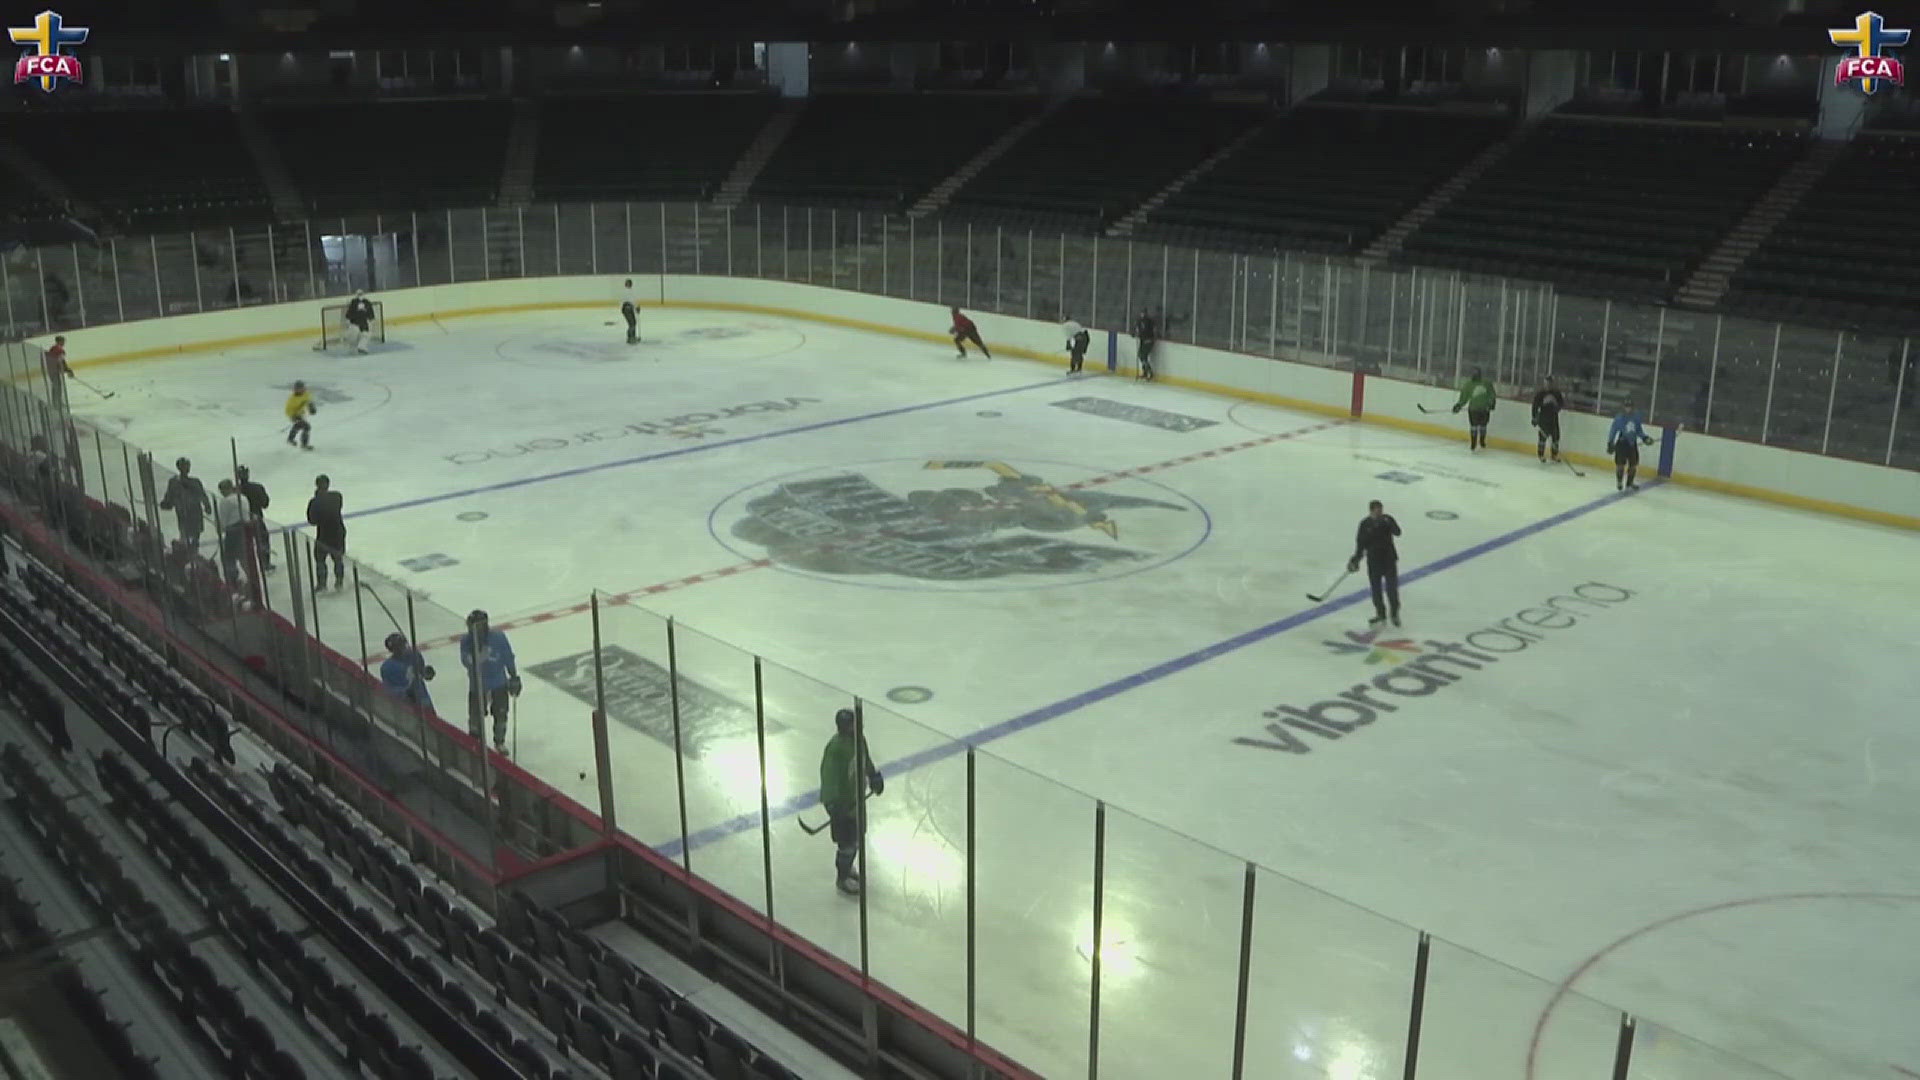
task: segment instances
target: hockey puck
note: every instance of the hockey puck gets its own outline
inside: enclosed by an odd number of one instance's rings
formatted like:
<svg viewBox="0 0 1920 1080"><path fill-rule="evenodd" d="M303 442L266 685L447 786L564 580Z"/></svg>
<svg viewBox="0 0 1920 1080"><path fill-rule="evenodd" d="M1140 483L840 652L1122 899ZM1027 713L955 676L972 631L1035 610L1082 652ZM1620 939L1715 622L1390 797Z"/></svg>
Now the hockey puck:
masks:
<svg viewBox="0 0 1920 1080"><path fill-rule="evenodd" d="M465 522L473 522L487 519L489 516L486 512L474 511L470 511L457 514L457 520Z"/></svg>
<svg viewBox="0 0 1920 1080"><path fill-rule="evenodd" d="M1441 521L1450 521L1458 519L1458 514L1450 511L1442 510L1431 510L1425 513L1428 518Z"/></svg>
<svg viewBox="0 0 1920 1080"><path fill-rule="evenodd" d="M977 416L984 418L997 418L1002 416L1002 412L989 410L977 412Z"/></svg>

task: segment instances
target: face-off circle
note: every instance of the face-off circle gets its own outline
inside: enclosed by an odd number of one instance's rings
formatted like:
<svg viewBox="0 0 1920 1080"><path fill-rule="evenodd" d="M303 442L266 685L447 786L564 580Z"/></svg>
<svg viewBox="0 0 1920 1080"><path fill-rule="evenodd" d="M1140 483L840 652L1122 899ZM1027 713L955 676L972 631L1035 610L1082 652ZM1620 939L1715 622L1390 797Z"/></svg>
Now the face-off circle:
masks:
<svg viewBox="0 0 1920 1080"><path fill-rule="evenodd" d="M730 495L709 514L710 533L728 550L748 560L770 559L779 569L841 584L910 591L1005 591L1047 588L1109 580L1165 565L1194 551L1210 536L1211 518L1198 502L1166 485L1134 476L1105 474L1087 467L1025 458L955 457L893 459L806 470L772 478Z"/></svg>

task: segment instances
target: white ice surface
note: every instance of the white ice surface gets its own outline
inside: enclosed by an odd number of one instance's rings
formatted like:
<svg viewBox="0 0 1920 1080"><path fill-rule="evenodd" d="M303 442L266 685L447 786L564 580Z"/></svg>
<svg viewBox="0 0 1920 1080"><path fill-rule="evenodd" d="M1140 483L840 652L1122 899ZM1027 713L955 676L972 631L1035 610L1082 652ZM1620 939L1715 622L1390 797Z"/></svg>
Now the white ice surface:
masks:
<svg viewBox="0 0 1920 1080"><path fill-rule="evenodd" d="M1661 485L1615 501L1611 479L1366 425L1011 361L956 360L941 348L774 318L651 312L638 349L593 315L483 317L409 329L368 357L265 346L82 371L113 400L74 393L77 412L166 462L187 453L209 481L223 471L229 439L274 494L273 518L298 521L315 472L330 473L352 517L349 553L453 612L489 608L527 666L592 647L587 617L524 618L736 566L740 571L607 607L604 640L664 664L663 616L678 619L681 670L708 690L751 702L754 654L763 657L773 807L816 788L818 751L846 694L868 699L868 736L882 764L925 753L870 804L870 965L875 976L958 1023L965 1011L966 757L953 746L987 732L974 758L979 1036L1047 1076L1086 1072L1095 799L1107 802L1101 1072L1121 1076L1227 1075L1246 859L1259 864L1247 1076L1398 1078L1416 926L1434 935L1420 1076L1440 1080L1607 1076L1619 1017L1584 994L1642 1016L1632 1077L1654 1080L1762 1076L1672 1033L1680 1030L1782 1074L1816 1080L1913 1076L1920 1066L1912 957L1920 953L1920 827L1916 827L1914 536ZM1048 482L1166 502L1111 510L1115 536L1085 528L1047 536L1143 553L1117 569L951 583L781 567L732 528L774 477L862 473L891 492L988 486L986 469L925 470L926 461L1002 462ZM1311 752L1262 749L1268 708L1311 705L1390 668L1327 646L1366 631L1364 601L1299 619L1345 559L1366 500L1379 497L1403 524L1402 575L1449 563L1404 587L1408 641L1457 641L1590 582L1628 591L1525 647L1334 741L1289 728ZM857 907L832 892L830 844L774 822L775 915L820 945L858 962ZM519 761L590 807L598 805L585 703L532 677L519 707ZM612 732L619 826L649 844L678 838L671 746L619 723ZM713 736L686 765L693 833L759 810L751 729ZM693 868L758 907L765 901L757 816L749 827L693 849ZM1216 421L1181 434L1052 406L1085 395ZM279 405L296 377L322 391L311 453L282 443ZM359 651L346 595L321 600L322 633L349 656ZM456 672L449 617L422 619L438 667ZM1159 666L1279 622L1286 627L1169 671ZM672 417L705 434L612 433ZM795 408L685 420L793 398ZM1008 733L998 726L1102 690ZM887 701L903 685L933 692L921 705ZM402 563L432 553L457 562L416 572ZM1542 520L1598 503L1567 521L1511 538Z"/></svg>

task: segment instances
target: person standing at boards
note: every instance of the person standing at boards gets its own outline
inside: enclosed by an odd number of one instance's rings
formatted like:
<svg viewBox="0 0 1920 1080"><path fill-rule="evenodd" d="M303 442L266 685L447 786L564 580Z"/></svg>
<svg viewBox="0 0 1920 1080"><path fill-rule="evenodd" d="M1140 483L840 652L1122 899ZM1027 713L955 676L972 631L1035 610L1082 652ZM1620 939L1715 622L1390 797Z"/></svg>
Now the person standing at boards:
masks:
<svg viewBox="0 0 1920 1080"><path fill-rule="evenodd" d="M623 283L621 295L621 313L627 328L626 344L632 345L639 344L637 313L637 301L632 279L628 278Z"/></svg>

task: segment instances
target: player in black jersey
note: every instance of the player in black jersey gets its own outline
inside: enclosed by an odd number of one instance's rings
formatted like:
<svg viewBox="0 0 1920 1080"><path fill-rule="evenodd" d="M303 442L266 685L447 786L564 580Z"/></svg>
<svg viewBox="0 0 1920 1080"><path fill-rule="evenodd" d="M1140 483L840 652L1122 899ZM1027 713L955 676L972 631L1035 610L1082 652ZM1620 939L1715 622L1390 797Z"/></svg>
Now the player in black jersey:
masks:
<svg viewBox="0 0 1920 1080"><path fill-rule="evenodd" d="M1368 578L1376 613L1369 624L1376 625L1390 618L1395 626L1401 625L1397 570L1397 549L1393 538L1402 534L1394 518L1386 514L1379 500L1369 502L1369 513L1357 527L1355 551L1348 564L1349 573L1357 569L1363 556L1366 560Z"/></svg>
<svg viewBox="0 0 1920 1080"><path fill-rule="evenodd" d="M1559 417L1565 404L1564 397L1551 376L1547 376L1532 400L1532 423L1538 431L1537 456L1542 463L1547 461L1550 440L1552 460L1559 461L1559 447L1561 435Z"/></svg>

